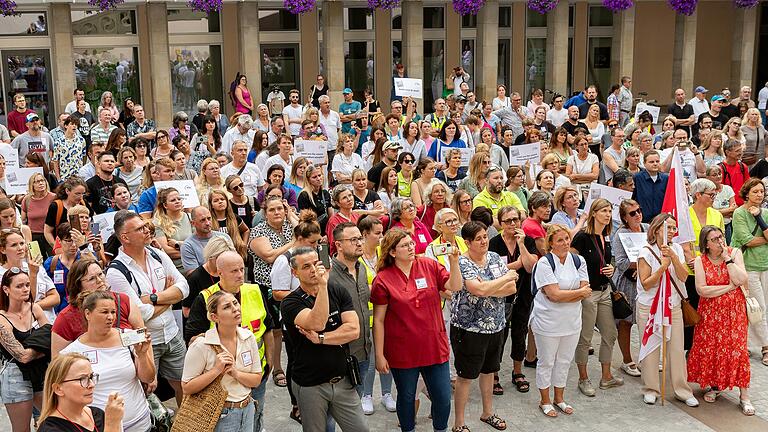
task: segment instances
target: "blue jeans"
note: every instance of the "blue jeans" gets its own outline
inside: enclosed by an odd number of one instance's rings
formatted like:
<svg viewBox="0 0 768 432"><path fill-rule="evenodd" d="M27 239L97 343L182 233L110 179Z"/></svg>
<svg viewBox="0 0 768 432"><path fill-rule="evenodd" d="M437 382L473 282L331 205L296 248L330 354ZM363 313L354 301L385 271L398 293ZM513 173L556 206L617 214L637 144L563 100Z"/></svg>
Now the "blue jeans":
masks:
<svg viewBox="0 0 768 432"><path fill-rule="evenodd" d="M371 396L372 395L375 378L377 373L375 365L375 355L371 354L368 361L369 365L366 371L361 373L364 382L363 385L363 395ZM382 395L389 393L391 394L392 382L392 377L391 373L383 374L379 373ZM361 371L364 370L361 363Z"/></svg>
<svg viewBox="0 0 768 432"><path fill-rule="evenodd" d="M402 432L412 432L415 428L415 403L416 391L419 375L423 377L431 402L431 409L433 428L436 432L446 431L451 408L450 366L448 362L428 366L404 369L391 368L391 372L398 391L397 398L397 413Z"/></svg>
<svg viewBox="0 0 768 432"><path fill-rule="evenodd" d="M253 430L255 409L254 400L245 407L243 408L224 408L217 424L213 432L248 432Z"/></svg>
<svg viewBox="0 0 768 432"><path fill-rule="evenodd" d="M261 432L263 428L263 415L265 398L266 388L268 380L268 377L265 376L258 387L254 388L251 393L251 396L254 400L255 404L253 426L253 432Z"/></svg>

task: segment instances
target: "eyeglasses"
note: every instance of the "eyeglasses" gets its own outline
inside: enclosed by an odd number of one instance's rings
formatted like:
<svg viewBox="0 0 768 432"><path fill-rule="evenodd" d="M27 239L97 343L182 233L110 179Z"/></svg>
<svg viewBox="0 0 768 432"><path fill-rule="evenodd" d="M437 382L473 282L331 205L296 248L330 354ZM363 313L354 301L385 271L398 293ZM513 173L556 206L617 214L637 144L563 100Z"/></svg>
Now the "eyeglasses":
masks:
<svg viewBox="0 0 768 432"><path fill-rule="evenodd" d="M347 241L351 243L361 243L364 241L363 237L352 237L354 238L340 239L336 239L339 241Z"/></svg>
<svg viewBox="0 0 768 432"><path fill-rule="evenodd" d="M642 209L638 208L638 209L628 212L628 214L630 217L634 217L638 215L638 214L642 215Z"/></svg>
<svg viewBox="0 0 768 432"><path fill-rule="evenodd" d="M520 218L507 218L509 219L504 219L500 221L502 222L500 223L510 225L508 224L516 223L520 221Z"/></svg>
<svg viewBox="0 0 768 432"><path fill-rule="evenodd" d="M86 376L65 380L60 383L63 383L75 381L79 381L80 385L84 388L88 388L90 383L93 383L94 386L98 384L99 378L99 373L92 373Z"/></svg>

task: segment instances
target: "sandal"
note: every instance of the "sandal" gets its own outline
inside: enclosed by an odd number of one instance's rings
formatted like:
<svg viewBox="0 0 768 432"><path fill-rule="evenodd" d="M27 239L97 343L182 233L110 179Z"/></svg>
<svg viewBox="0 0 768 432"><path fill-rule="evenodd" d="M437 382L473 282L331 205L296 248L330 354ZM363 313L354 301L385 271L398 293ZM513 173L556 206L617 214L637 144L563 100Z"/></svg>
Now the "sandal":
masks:
<svg viewBox="0 0 768 432"><path fill-rule="evenodd" d="M573 407L568 404L564 401L560 402L557 402L554 404L556 408L558 408L563 414L567 415L571 415L574 411Z"/></svg>
<svg viewBox="0 0 768 432"><path fill-rule="evenodd" d="M739 404L741 408L742 413L746 416L751 416L755 415L755 409L750 400L748 400L740 399Z"/></svg>
<svg viewBox="0 0 768 432"><path fill-rule="evenodd" d="M284 371L280 370L281 369L277 369L272 372L274 384L279 387L286 387L287 385L287 380Z"/></svg>
<svg viewBox="0 0 768 432"><path fill-rule="evenodd" d="M452 432L471 432L471 431L468 426L464 425L460 426L452 428Z"/></svg>
<svg viewBox="0 0 768 432"><path fill-rule="evenodd" d="M540 403L539 407L543 414L548 417L551 418L556 418L558 415L554 408L552 404L545 404L541 405Z"/></svg>
<svg viewBox="0 0 768 432"><path fill-rule="evenodd" d="M300 413L299 408L298 406L294 406L291 410L289 417L294 420L300 424L302 424L301 414Z"/></svg>
<svg viewBox="0 0 768 432"><path fill-rule="evenodd" d="M709 403L714 403L719 396L721 392L721 391L716 388L716 387L710 387L706 392L703 397L704 400Z"/></svg>
<svg viewBox="0 0 768 432"><path fill-rule="evenodd" d="M495 378L493 386L493 395L502 395L504 394L504 390L502 386L500 384L499 379L500 378L496 377Z"/></svg>
<svg viewBox="0 0 768 432"><path fill-rule="evenodd" d="M523 393L527 393L530 388L530 384L525 378L527 377L523 374L513 374L513 383L515 384L517 391Z"/></svg>
<svg viewBox="0 0 768 432"><path fill-rule="evenodd" d="M481 421L491 426L496 429L501 431L506 429L507 427L506 421L495 414L492 415L484 419L480 418Z"/></svg>

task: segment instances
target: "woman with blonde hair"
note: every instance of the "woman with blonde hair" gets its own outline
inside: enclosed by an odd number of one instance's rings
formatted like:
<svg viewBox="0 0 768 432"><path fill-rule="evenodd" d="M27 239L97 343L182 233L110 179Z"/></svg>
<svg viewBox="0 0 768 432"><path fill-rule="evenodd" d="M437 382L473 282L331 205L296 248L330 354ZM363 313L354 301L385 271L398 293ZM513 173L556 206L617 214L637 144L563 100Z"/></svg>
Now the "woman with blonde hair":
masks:
<svg viewBox="0 0 768 432"><path fill-rule="evenodd" d="M206 158L201 165L201 172L196 181L196 189L201 203L202 202L206 202L211 191L214 190L225 191L224 180L221 176L221 169L219 163L213 158Z"/></svg>
<svg viewBox="0 0 768 432"><path fill-rule="evenodd" d="M246 243L249 233L249 229L241 217L235 214L229 201L229 197L225 191L213 190L209 193L206 205L210 211L212 218L212 229L223 232L228 235L232 239L236 249L241 255L245 255L247 248Z"/></svg>
<svg viewBox="0 0 768 432"><path fill-rule="evenodd" d="M155 237L165 253L171 258L179 271L184 272L182 263L180 250L184 240L192 236L193 232L190 218L188 214L184 212L183 203L182 199L177 189L171 187L162 190L158 193L157 204L154 214L153 222L156 228Z"/></svg>
<svg viewBox="0 0 768 432"><path fill-rule="evenodd" d="M43 403L39 419L38 432L80 432L87 431L122 432L122 420L124 415L125 403L124 399L117 393L110 395L103 410L95 406L91 406L95 387L99 380L99 374L93 372L89 358L76 352L59 356L51 361L46 372L43 393Z"/></svg>
<svg viewBox="0 0 768 432"><path fill-rule="evenodd" d="M490 154L486 152L476 152L470 160L468 174L460 184L458 189L462 189L468 192L473 199L478 194L484 189L486 181L486 174L491 162Z"/></svg>

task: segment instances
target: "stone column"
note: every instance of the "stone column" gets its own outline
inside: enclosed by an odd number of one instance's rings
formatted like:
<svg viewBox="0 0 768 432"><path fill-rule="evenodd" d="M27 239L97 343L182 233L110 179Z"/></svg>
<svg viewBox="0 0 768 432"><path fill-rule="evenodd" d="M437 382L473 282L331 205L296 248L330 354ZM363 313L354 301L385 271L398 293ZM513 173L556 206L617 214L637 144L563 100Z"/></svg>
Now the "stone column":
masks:
<svg viewBox="0 0 768 432"><path fill-rule="evenodd" d="M392 56L391 17L391 10L386 10L376 9L374 12L374 27L375 31L374 52L374 95L380 103L383 111L387 111L384 107L389 107L389 96L391 91L392 81L393 60ZM363 100L364 95L360 94L354 96L358 100Z"/></svg>
<svg viewBox="0 0 768 432"><path fill-rule="evenodd" d="M589 7L588 3L584 1L580 1L575 4L574 17L573 56L573 84L572 88L573 92L580 91L588 84L587 79L588 43L588 11ZM566 24L568 18L566 16ZM567 29L567 23L565 27Z"/></svg>
<svg viewBox="0 0 768 432"><path fill-rule="evenodd" d="M453 8L449 1L444 4L445 12L445 40L444 63L444 76L447 77L452 71L454 67L461 65L461 21L461 17Z"/></svg>
<svg viewBox="0 0 768 432"><path fill-rule="evenodd" d="M753 86L753 80L755 67L754 58L756 47L756 36L758 29L758 23L759 19L756 8L738 10L736 13L737 19L734 36L733 55L731 71L732 71L732 92L735 96L735 92L743 86ZM758 92L762 87L762 83L756 83L759 85L754 86L752 96L755 100Z"/></svg>
<svg viewBox="0 0 768 432"><path fill-rule="evenodd" d="M223 96L224 100L220 101L221 111L230 117L234 112L234 108L228 100L229 85L235 77L237 73L242 71L240 59L241 55L240 42L240 36L238 3L224 3L221 14L222 28L229 30L222 32L223 43L222 46L222 67L224 91Z"/></svg>
<svg viewBox="0 0 768 432"><path fill-rule="evenodd" d="M511 88L506 92L509 96L514 90L524 95L525 89L526 67L525 63L526 39L526 3L522 2L512 3L512 29L511 52L512 63L511 74Z"/></svg>
<svg viewBox="0 0 768 432"><path fill-rule="evenodd" d="M167 11L165 3L149 3L145 4L146 21L141 22L147 26L147 36L146 47L149 57L149 81L144 81L144 87L151 87L151 96L144 95L142 99L147 116L155 120L159 128L170 127L173 116L171 85L171 76L169 64L169 41L167 23ZM144 43L140 40L142 47Z"/></svg>
<svg viewBox="0 0 768 432"><path fill-rule="evenodd" d="M486 100L491 101L495 96L496 85L498 82L498 59L499 33L498 29L499 21L499 0L489 0L479 12L477 20L479 24L475 46L475 75L474 80L475 86L474 90L478 101Z"/></svg>
<svg viewBox="0 0 768 432"><path fill-rule="evenodd" d="M70 3L52 3L50 6L49 25L51 40L51 64L47 66L56 73L51 73L53 91L49 93L50 102L56 117L62 112L67 103L72 100L76 82L74 71L74 55L72 33ZM95 110L96 106L91 108Z"/></svg>
<svg viewBox="0 0 768 432"><path fill-rule="evenodd" d="M343 102L342 91L344 87L345 75L344 41L343 36L343 2L335 0L327 0L323 2L322 20L323 18L323 45L324 71L330 91L328 93L331 98L331 106L338 108L338 105Z"/></svg>
<svg viewBox="0 0 768 432"><path fill-rule="evenodd" d="M245 3L241 1L238 5L238 14L239 30L240 62L241 72L248 77L248 88L251 94L254 107L262 102L262 95L261 62L258 11L258 2L253 2Z"/></svg>
<svg viewBox="0 0 768 432"><path fill-rule="evenodd" d="M423 2L420 0L405 0L401 3L402 7L402 45L403 53L402 60L405 67L406 73L410 78L424 78L424 49L423 26ZM426 111L430 111L432 107L421 107ZM423 84L425 88L429 86L428 82ZM378 94L379 98L384 95Z"/></svg>
<svg viewBox="0 0 768 432"><path fill-rule="evenodd" d="M634 39L635 33L635 9L634 7L617 14L614 20L614 31L612 55L612 73L613 81L618 83L621 76L626 75L633 76ZM579 88L574 85L576 91Z"/></svg>
<svg viewBox="0 0 768 432"><path fill-rule="evenodd" d="M310 12L299 15L300 40L299 56L300 58L300 92L302 104L306 102L309 89L316 81L316 77L320 70L319 41L318 36L319 26L318 11L315 9Z"/></svg>
<svg viewBox="0 0 768 432"><path fill-rule="evenodd" d="M556 93L565 94L570 77L568 75L568 56L569 6L567 2L561 1L555 9L548 14L547 19L547 48L546 55L547 59L545 87Z"/></svg>

